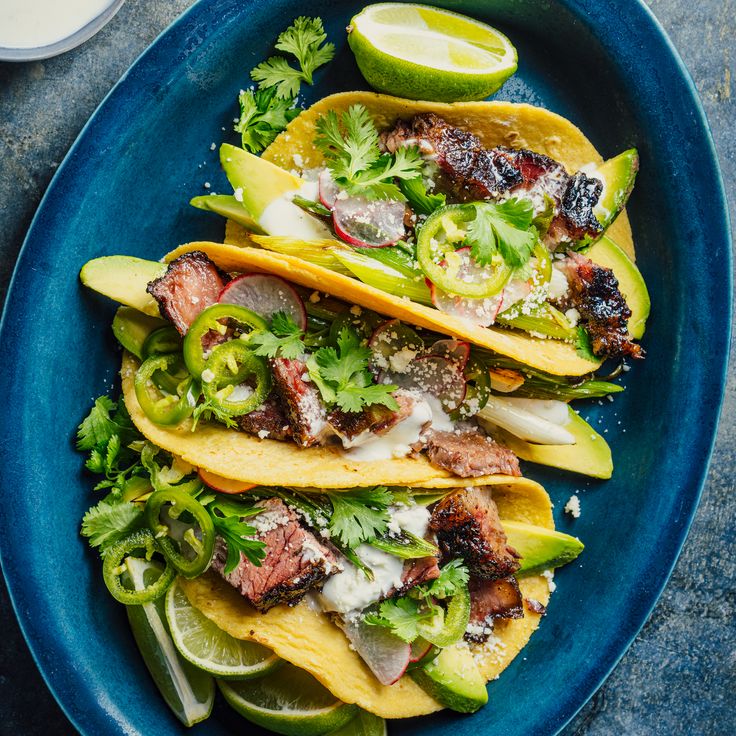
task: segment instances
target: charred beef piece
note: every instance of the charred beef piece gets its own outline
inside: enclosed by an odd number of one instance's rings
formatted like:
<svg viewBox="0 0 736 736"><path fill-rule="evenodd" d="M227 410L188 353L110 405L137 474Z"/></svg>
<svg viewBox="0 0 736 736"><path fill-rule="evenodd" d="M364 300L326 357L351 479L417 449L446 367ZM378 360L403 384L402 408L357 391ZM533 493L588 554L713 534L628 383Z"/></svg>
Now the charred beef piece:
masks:
<svg viewBox="0 0 736 736"><path fill-rule="evenodd" d="M492 630L492 623L494 618L513 619L523 618L524 614L522 596L518 583L513 576L492 580L486 580L472 576L469 585L471 604L470 617L468 631L465 636L467 640L479 642L487 640Z"/></svg>
<svg viewBox="0 0 736 736"><path fill-rule="evenodd" d="M393 130L383 134L382 139L385 148L392 153L402 146L417 145L424 155L432 155L459 198L487 198L501 193L522 182L521 174L501 151L496 149L486 150L479 139L471 133L452 126L433 113L424 113L414 117L411 122L399 121Z"/></svg>
<svg viewBox="0 0 736 736"><path fill-rule="evenodd" d="M281 603L296 603L311 589L321 585L327 577L337 571L335 555L309 531L301 526L297 517L280 499L272 498L262 503L263 513L249 520L258 530L258 538L266 544L266 556L260 567L255 566L242 555L239 565L231 572L225 575L224 570L227 555L225 543L218 538L211 567L241 593L254 607L263 612Z"/></svg>
<svg viewBox="0 0 736 736"><path fill-rule="evenodd" d="M513 575L519 568L518 555L507 543L507 538L500 521L497 508L487 488L478 487L458 491L446 496L436 504L432 512L430 527L436 534L442 554L449 558L463 558L472 575L489 581Z"/></svg>
<svg viewBox="0 0 736 736"><path fill-rule="evenodd" d="M239 429L243 432L265 438L283 441L291 438L292 430L283 407L279 399L275 394L271 393L260 407L249 413L235 418Z"/></svg>
<svg viewBox="0 0 736 736"><path fill-rule="evenodd" d="M394 395L399 406L398 410L394 411L385 406L376 404L365 407L361 412L348 412L338 409L331 411L326 418L331 427L347 446L364 432L380 435L389 431L400 422L407 418L412 412L417 399L398 390Z"/></svg>
<svg viewBox="0 0 736 736"><path fill-rule="evenodd" d="M147 291L157 300L162 317L172 322L180 334L184 335L196 317L206 308L217 302L222 289L229 279L203 252L193 251L178 257L169 264L166 273L148 284Z"/></svg>
<svg viewBox="0 0 736 736"><path fill-rule="evenodd" d="M304 376L308 376L306 365L301 361L295 359L275 358L271 362L274 387L286 413L294 441L302 447L310 447L320 443L325 439L329 430L326 419L326 411L318 390L313 384L304 380Z"/></svg>
<svg viewBox="0 0 736 736"><path fill-rule="evenodd" d="M570 179L569 175L561 164L548 156L525 149L519 149L497 148L519 172L522 178L522 182L513 188L514 192L521 193L526 192L550 196L557 204L562 201Z"/></svg>
<svg viewBox="0 0 736 736"><path fill-rule="evenodd" d="M560 268L568 279L569 291L561 305L565 309L573 307L580 313L581 319L590 336L594 355L601 357L626 357L639 358L643 357L642 348L631 340L626 323L631 316L631 311L619 289L617 280L612 270L594 263L585 256L571 252L564 261L556 262L556 267Z"/></svg>
<svg viewBox="0 0 736 736"><path fill-rule="evenodd" d="M459 433L431 430L426 437L426 450L429 461L434 465L449 471L460 477L475 477L499 474L517 476L521 475L518 459L510 450L498 444L491 438L475 430L464 431Z"/></svg>

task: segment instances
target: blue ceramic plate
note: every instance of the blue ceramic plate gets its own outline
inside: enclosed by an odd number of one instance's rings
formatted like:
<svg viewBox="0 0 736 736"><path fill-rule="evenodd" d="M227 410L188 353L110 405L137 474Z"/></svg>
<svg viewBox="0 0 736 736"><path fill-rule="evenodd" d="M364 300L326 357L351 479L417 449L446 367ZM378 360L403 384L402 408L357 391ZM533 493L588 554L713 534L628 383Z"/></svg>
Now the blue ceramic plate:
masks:
<svg viewBox="0 0 736 736"><path fill-rule="evenodd" d="M547 107L578 123L606 158L634 144L641 153L641 173L629 208L641 267L652 293L652 318L644 342L649 357L626 376L627 391L611 404L594 403L584 411L611 443L617 468L612 481L599 483L532 467L527 472L545 484L556 503L558 525L582 537L588 547L578 563L560 571L549 614L520 658L490 688L490 705L470 718L446 714L394 724L393 734L497 732L512 736L555 733L584 704L624 652L652 608L675 562L699 498L716 428L729 340L731 256L722 186L707 126L692 84L666 36L641 2L620 0L605 3L581 0L509 2L453 0L446 5L499 26L519 48L520 70L497 96ZM123 611L104 590L99 562L78 535L79 521L93 497L71 437L93 398L114 387L119 359L109 327L115 306L82 289L76 275L87 259L116 252L156 258L181 242L222 237L222 222L187 205L208 180L216 192L226 189L211 143L230 139L237 90L248 83L249 68L269 54L271 40L306 6L285 0L201 0L153 44L117 85L87 125L51 184L25 243L8 297L2 332L0 484L3 510L2 563L19 619L40 668L65 712L83 734L171 734L183 732L153 687L132 640ZM331 92L365 87L345 42L344 25L363 2L314 0L307 12L322 16L338 56L308 92L307 103ZM245 725L225 707L218 707L212 718L193 733L240 733ZM582 518L571 523L560 511L572 491L582 496Z"/></svg>

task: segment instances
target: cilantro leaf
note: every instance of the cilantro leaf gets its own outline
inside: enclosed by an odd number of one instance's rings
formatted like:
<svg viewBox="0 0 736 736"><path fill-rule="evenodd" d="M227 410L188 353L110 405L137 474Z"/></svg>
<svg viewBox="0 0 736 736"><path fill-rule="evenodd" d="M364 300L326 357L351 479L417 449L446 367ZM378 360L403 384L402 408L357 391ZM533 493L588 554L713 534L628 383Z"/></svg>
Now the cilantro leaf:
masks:
<svg viewBox="0 0 736 736"><path fill-rule="evenodd" d="M282 311L275 313L271 320L270 330L253 332L250 337L249 346L255 346L255 354L260 356L273 358L278 356L290 359L299 358L305 351L305 346L303 340L303 332L291 316Z"/></svg>
<svg viewBox="0 0 736 736"><path fill-rule="evenodd" d="M351 549L386 533L390 516L387 508L392 503L392 495L385 487L379 486L372 489L368 489L328 494L333 510L329 523L330 533Z"/></svg>
<svg viewBox="0 0 736 736"><path fill-rule="evenodd" d="M356 332L345 325L340 331L337 341L337 347L322 347L311 356L307 363L309 374L322 395L323 400L329 404L335 404L345 412L360 412L366 405L381 404L392 410L398 409L398 405L392 394L398 387L394 385L375 384L372 375L368 369L369 360L372 354L368 347L362 345Z"/></svg>
<svg viewBox="0 0 736 736"><path fill-rule="evenodd" d="M428 585L427 590L428 595L435 598L443 599L451 597L456 594L459 590L467 585L469 578L469 572L462 560L454 559L442 567L440 572L440 576L434 580Z"/></svg>
<svg viewBox="0 0 736 736"><path fill-rule="evenodd" d="M528 200L513 198L500 203L488 202L475 205L475 218L468 223L465 241L471 248L471 254L475 261L482 266L490 265L495 254L500 253L506 264L512 268L522 268L529 260L538 237L537 231L533 226L533 206Z"/></svg>
<svg viewBox="0 0 736 736"><path fill-rule="evenodd" d="M582 325L577 327L577 335L575 343L576 353L582 358L591 361L598 361L598 357L594 354L590 337L588 332Z"/></svg>
<svg viewBox="0 0 736 736"><path fill-rule="evenodd" d="M235 131L241 133L242 147L253 153L258 153L270 144L280 132L284 130L290 121L298 115L300 111L294 107L294 98L280 99L276 97L276 88L248 90L241 91L239 96L240 116L234 127Z"/></svg>
<svg viewBox="0 0 736 736"><path fill-rule="evenodd" d="M364 619L367 624L380 626L390 629L392 633L407 643L414 641L419 635L419 624L429 620L434 616L434 610L422 608L417 600L407 597L402 598L385 600L380 605L377 613L367 613Z"/></svg>
<svg viewBox="0 0 736 736"><path fill-rule="evenodd" d="M429 215L437 209L445 205L446 201L446 197L444 193L429 194L420 175L412 179L404 179L400 181L399 186L402 192L415 212L426 215Z"/></svg>
<svg viewBox="0 0 736 736"><path fill-rule="evenodd" d="M236 516L229 516L221 517L211 512L211 516L215 528L216 534L224 540L227 548L227 556L224 570L226 574L231 572L239 565L241 558L241 554L254 565L260 567L262 561L266 555L266 545L263 541L253 538L257 532L256 528L246 523Z"/></svg>
<svg viewBox="0 0 736 736"><path fill-rule="evenodd" d="M110 416L110 412L115 410L116 404L108 396L102 396L95 400L94 405L90 413L79 426L77 436L77 449L84 451L91 450L96 447L106 443L117 430L117 426Z"/></svg>
<svg viewBox="0 0 736 736"><path fill-rule="evenodd" d="M143 525L143 506L127 502L111 503L107 500L103 500L86 512L82 521L81 534L89 538L89 542L92 547L100 547L100 554L104 557L110 547Z"/></svg>

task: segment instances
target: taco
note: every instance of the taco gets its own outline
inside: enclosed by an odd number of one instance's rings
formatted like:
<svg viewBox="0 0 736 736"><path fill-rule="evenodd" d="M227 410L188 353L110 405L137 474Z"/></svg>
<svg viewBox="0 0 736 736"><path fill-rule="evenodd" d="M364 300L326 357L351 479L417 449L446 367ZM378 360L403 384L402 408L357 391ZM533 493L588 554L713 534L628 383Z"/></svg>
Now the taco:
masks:
<svg viewBox="0 0 736 736"><path fill-rule="evenodd" d="M577 127L554 113L528 105L501 102L445 103L415 102L367 92L349 92L326 97L298 116L259 158L225 143L221 148L221 161L235 192L233 196L196 197L191 204L228 216L227 243L278 253L272 272L293 271L300 259L309 281L321 280L359 304L472 343L554 375L583 375L596 369L602 359L644 356L635 340L642 336L649 308L647 289L635 265L630 225L623 210L639 167L634 148L605 162Z"/></svg>
<svg viewBox="0 0 736 736"><path fill-rule="evenodd" d="M508 369L487 351L355 306L352 291L324 293L331 284L312 277L313 265L260 250L213 243L192 243L167 255L168 264L119 256L97 259L84 266L81 279L89 286L124 303L112 327L126 349L121 371L123 396L133 422L150 442L200 469L243 484L307 486L337 488L382 484L448 487L461 478L481 484L503 483L521 474L519 457L600 477L611 476L610 450L603 439L562 401L552 399L557 385L562 398L604 394L619 387L595 381L572 387L538 380ZM537 445L545 445L547 453L534 453ZM142 315L158 313L164 320Z"/></svg>

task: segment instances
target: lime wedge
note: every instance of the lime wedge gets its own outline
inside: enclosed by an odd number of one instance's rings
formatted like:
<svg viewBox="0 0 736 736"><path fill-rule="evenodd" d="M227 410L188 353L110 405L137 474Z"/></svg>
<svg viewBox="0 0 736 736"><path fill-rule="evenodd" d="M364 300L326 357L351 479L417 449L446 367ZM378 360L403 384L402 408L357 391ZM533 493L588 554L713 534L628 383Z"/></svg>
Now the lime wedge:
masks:
<svg viewBox="0 0 736 736"><path fill-rule="evenodd" d="M331 732L343 726L358 713L357 706L341 702L308 673L287 663L275 672L253 680L235 682L218 680L218 687L229 704L239 713L254 724L285 736L317 736Z"/></svg>
<svg viewBox="0 0 736 736"><path fill-rule="evenodd" d="M127 606L126 610L134 637L148 669L161 694L177 718L186 726L191 726L206 719L210 715L214 700L214 681L211 675L199 670L179 655L169 633L164 610L164 601L161 597L151 603ZM134 589L141 590L156 580L163 570L158 564L129 556L126 560L127 575Z"/></svg>
<svg viewBox="0 0 736 736"><path fill-rule="evenodd" d="M166 614L174 644L183 657L200 669L225 679L247 679L261 676L280 666L281 661L273 652L257 643L236 639L220 629L192 605L176 580L166 595Z"/></svg>
<svg viewBox="0 0 736 736"><path fill-rule="evenodd" d="M517 53L508 38L492 27L457 13L421 5L398 3L379 3L368 6L352 19L348 28L348 40L362 74L373 89L406 98L441 101L480 100L497 91L517 69Z"/></svg>
<svg viewBox="0 0 736 736"><path fill-rule="evenodd" d="M386 721L382 718L366 711L360 710L358 714L349 722L335 731L330 732L329 736L387 736Z"/></svg>

